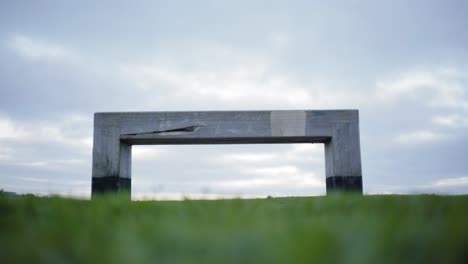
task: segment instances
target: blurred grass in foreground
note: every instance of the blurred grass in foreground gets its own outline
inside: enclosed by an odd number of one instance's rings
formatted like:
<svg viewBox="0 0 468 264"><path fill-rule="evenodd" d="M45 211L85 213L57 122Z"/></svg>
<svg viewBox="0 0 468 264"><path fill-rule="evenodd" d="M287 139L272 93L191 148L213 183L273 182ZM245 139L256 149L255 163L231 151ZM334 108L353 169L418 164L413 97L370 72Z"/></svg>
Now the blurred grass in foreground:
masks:
<svg viewBox="0 0 468 264"><path fill-rule="evenodd" d="M10 198L0 194L0 263L236 263L468 263L468 196L369 196L335 195L327 197L257 199L250 200L180 201L149 201L131 202L116 196L102 197L92 201L86 201L58 198L41 198L26 196Z"/></svg>

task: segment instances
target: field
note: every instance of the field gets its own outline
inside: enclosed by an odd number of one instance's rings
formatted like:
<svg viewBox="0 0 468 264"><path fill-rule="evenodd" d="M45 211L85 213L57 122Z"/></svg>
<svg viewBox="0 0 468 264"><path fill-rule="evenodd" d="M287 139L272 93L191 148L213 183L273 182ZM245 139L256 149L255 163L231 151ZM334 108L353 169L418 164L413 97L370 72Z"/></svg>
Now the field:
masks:
<svg viewBox="0 0 468 264"><path fill-rule="evenodd" d="M369 196L335 195L327 197L302 197L241 200L242 199L206 201L201 200L130 202L121 197L111 196L88 201L58 198L41 198L29 196L10 197L0 193L0 263L238 263L468 263L468 196L439 196L431 195L409 196Z"/></svg>

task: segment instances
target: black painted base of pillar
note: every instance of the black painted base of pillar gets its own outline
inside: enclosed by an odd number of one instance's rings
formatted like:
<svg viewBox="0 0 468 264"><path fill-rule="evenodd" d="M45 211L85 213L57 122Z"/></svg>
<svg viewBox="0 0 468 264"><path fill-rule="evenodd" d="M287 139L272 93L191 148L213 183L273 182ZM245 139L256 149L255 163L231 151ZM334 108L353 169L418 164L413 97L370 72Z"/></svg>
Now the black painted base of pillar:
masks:
<svg viewBox="0 0 468 264"><path fill-rule="evenodd" d="M326 180L326 189L327 193L340 192L350 192L362 194L363 192L362 181L362 177L360 176L335 176L331 177L327 177Z"/></svg>
<svg viewBox="0 0 468 264"><path fill-rule="evenodd" d="M130 198L131 190L131 179L127 178L114 177L113 175L108 177L92 178L92 197L103 194L120 193L127 193Z"/></svg>

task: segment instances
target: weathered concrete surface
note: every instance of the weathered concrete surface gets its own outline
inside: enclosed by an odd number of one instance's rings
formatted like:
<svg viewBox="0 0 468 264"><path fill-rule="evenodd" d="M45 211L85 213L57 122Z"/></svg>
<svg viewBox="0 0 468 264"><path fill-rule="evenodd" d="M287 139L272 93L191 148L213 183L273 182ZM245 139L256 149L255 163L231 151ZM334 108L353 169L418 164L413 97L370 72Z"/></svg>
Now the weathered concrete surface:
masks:
<svg viewBox="0 0 468 264"><path fill-rule="evenodd" d="M94 143L93 147L92 192L94 194L111 191L117 192L121 191L130 192L131 180L131 145L186 144L249 144L272 143L325 143L325 154L327 185L327 192L338 190L352 190L362 193L362 181L359 132L359 118L357 110L295 110L293 111L215 111L193 112L130 112L96 113L94 119Z"/></svg>

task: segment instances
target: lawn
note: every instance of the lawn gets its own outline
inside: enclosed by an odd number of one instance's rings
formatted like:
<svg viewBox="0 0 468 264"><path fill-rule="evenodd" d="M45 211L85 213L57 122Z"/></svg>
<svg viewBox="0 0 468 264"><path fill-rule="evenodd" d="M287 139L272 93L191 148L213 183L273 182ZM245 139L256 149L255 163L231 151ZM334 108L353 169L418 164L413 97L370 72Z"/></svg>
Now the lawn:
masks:
<svg viewBox="0 0 468 264"><path fill-rule="evenodd" d="M131 202L117 196L103 197L90 201L56 198L41 198L29 196L10 197L0 193L0 263L244 263L468 263L468 196L446 196L426 195L404 196L370 196L336 195L325 197L300 197L288 198L216 200L212 201L195 200L175 201L147 201Z"/></svg>

